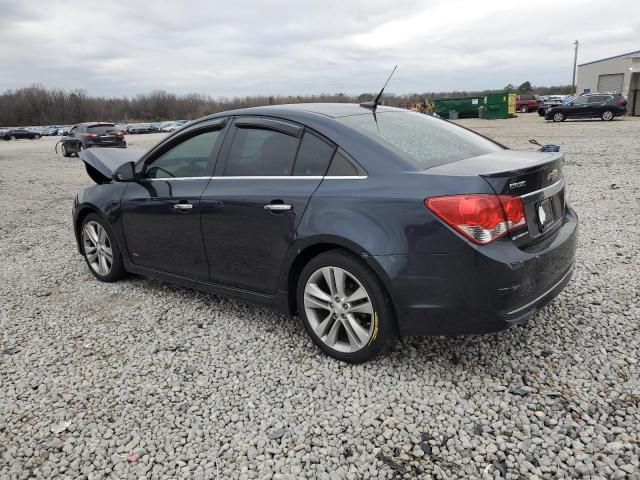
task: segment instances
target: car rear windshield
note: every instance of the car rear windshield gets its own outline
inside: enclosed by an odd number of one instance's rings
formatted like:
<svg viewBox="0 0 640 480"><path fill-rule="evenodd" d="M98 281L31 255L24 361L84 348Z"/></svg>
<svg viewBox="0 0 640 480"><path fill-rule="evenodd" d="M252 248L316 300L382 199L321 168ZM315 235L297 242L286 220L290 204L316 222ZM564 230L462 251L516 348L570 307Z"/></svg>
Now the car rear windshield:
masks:
<svg viewBox="0 0 640 480"><path fill-rule="evenodd" d="M117 128L113 125L97 125L93 126L88 126L88 131L95 134L100 134L113 133L117 131Z"/></svg>
<svg viewBox="0 0 640 480"><path fill-rule="evenodd" d="M364 114L343 117L336 119L349 126L356 128L371 136L380 137L394 147L404 152L414 159L419 168L424 169L502 150L499 145L481 136L454 124L431 116L413 112L399 112L377 112L377 126L373 114Z"/></svg>

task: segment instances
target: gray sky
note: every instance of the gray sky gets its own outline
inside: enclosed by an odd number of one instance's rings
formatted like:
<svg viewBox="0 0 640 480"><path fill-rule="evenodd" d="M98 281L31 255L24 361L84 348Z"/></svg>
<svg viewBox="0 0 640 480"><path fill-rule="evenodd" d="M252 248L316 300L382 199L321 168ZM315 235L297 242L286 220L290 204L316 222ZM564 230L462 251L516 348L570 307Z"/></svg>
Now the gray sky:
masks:
<svg viewBox="0 0 640 480"><path fill-rule="evenodd" d="M573 56L572 41L581 40L579 63L640 49L640 0L539 0L535 1L461 0L439 1L390 0L288 1L281 0L191 1L36 1L0 0L0 91L35 84L67 89L84 88L92 95L129 96L158 89L179 93L194 92L219 96L266 94L359 93L378 90L395 63L399 67L387 90L398 93L496 88L529 80L535 85L570 84Z"/></svg>

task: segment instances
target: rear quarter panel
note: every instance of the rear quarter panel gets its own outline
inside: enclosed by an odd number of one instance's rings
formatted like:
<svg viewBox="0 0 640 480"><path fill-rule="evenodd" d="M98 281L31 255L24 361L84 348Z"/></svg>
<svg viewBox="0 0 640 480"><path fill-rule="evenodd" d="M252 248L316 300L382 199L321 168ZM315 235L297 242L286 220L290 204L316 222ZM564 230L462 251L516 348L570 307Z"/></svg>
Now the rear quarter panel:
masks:
<svg viewBox="0 0 640 480"><path fill-rule="evenodd" d="M357 246L367 255L389 255L423 253L438 253L450 251L452 247L451 230L447 227L425 207L424 200L429 197L459 193L493 193L490 187L481 177L448 177L417 172L407 172L385 177L371 177L359 180L325 178L312 197L298 228L296 238L302 240L318 236L327 235L338 238Z"/></svg>

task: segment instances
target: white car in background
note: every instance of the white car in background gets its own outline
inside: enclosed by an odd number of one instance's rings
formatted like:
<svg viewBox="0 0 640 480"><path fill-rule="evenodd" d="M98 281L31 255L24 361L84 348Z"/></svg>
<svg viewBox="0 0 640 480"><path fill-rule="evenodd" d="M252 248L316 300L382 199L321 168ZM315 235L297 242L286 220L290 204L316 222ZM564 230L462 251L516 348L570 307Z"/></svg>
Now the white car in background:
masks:
<svg viewBox="0 0 640 480"><path fill-rule="evenodd" d="M171 123L162 127L161 131L164 132L172 132L180 128L181 126L174 122L172 123Z"/></svg>

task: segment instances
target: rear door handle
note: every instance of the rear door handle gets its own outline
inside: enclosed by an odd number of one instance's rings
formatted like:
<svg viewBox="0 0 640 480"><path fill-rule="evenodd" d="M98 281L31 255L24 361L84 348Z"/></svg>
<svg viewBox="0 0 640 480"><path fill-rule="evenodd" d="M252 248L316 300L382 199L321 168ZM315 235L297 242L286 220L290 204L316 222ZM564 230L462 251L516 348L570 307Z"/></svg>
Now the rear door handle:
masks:
<svg viewBox="0 0 640 480"><path fill-rule="evenodd" d="M266 204L265 206L264 204L264 209L277 212L283 211L287 211L292 210L292 205L286 204Z"/></svg>
<svg viewBox="0 0 640 480"><path fill-rule="evenodd" d="M188 210L193 209L193 205L189 203L176 203L178 204L174 204L174 209L184 210Z"/></svg>

